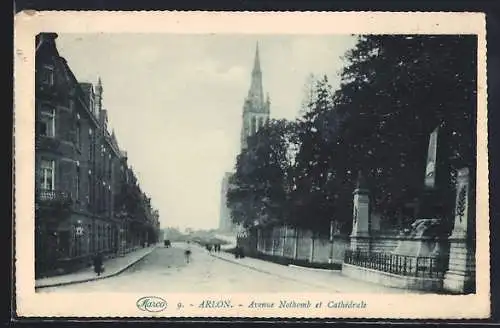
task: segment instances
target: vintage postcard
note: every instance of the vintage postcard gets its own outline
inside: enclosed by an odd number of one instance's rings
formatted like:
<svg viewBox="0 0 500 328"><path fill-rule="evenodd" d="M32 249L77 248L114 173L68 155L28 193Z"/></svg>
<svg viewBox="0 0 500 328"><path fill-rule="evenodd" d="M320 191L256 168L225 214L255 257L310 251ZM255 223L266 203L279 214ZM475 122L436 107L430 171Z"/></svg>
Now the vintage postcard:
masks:
<svg viewBox="0 0 500 328"><path fill-rule="evenodd" d="M53 12L21 12L15 16L15 295L17 316L28 317L338 318L435 319L489 318L490 308L486 58L485 14L480 13L268 12Z"/></svg>

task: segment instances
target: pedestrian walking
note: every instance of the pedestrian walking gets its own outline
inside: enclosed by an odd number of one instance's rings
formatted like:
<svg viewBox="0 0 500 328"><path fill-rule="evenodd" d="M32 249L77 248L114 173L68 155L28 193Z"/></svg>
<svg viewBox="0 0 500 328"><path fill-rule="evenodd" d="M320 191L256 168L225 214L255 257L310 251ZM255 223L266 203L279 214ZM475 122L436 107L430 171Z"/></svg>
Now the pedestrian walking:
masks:
<svg viewBox="0 0 500 328"><path fill-rule="evenodd" d="M97 276L100 276L103 271L103 261L102 254L100 253L96 253L93 259L93 262L94 270L97 274Z"/></svg>
<svg viewBox="0 0 500 328"><path fill-rule="evenodd" d="M184 251L186 263L189 263L190 262L191 250L189 243L189 241L186 249L185 252Z"/></svg>

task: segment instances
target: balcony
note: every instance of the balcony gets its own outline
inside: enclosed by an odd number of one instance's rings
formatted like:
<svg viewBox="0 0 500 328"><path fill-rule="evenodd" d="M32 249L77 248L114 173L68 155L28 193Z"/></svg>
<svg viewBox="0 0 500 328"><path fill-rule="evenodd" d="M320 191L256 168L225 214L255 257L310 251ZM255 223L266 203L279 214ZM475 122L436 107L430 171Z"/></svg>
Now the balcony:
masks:
<svg viewBox="0 0 500 328"><path fill-rule="evenodd" d="M42 189L37 189L36 191L35 206L36 210L46 209L53 210L67 211L71 209L73 203L70 193L62 191Z"/></svg>
<svg viewBox="0 0 500 328"><path fill-rule="evenodd" d="M35 149L38 150L43 150L52 152L56 153L60 153L61 140L57 138L41 135L36 135L35 140Z"/></svg>

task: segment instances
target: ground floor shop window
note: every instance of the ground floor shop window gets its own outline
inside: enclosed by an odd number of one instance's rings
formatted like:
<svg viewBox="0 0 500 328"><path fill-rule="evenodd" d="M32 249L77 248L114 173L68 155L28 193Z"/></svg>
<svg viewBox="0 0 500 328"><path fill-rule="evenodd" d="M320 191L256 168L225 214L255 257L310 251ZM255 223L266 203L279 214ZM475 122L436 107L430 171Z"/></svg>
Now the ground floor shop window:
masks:
<svg viewBox="0 0 500 328"><path fill-rule="evenodd" d="M73 254L77 257L81 255L82 255L82 241L83 241L81 236L75 236L75 248L74 246L75 254Z"/></svg>
<svg viewBox="0 0 500 328"><path fill-rule="evenodd" d="M88 251L89 253L93 252L93 238L92 225L88 223L86 231L88 246Z"/></svg>
<svg viewBox="0 0 500 328"><path fill-rule="evenodd" d="M58 239L58 245L57 249L60 256L61 257L69 257L70 253L70 242L71 244L70 237L70 232L68 231L62 231L58 233L59 238Z"/></svg>
<svg viewBox="0 0 500 328"><path fill-rule="evenodd" d="M93 230L93 250L94 252L98 252L98 227L97 223L94 223Z"/></svg>
<svg viewBox="0 0 500 328"><path fill-rule="evenodd" d="M109 225L107 228L107 249L110 250L112 249L112 239L113 237L111 233L111 228Z"/></svg>
<svg viewBox="0 0 500 328"><path fill-rule="evenodd" d="M98 248L97 251L101 251L103 247L102 232L102 228L100 224L98 225L97 244L98 245L97 248Z"/></svg>

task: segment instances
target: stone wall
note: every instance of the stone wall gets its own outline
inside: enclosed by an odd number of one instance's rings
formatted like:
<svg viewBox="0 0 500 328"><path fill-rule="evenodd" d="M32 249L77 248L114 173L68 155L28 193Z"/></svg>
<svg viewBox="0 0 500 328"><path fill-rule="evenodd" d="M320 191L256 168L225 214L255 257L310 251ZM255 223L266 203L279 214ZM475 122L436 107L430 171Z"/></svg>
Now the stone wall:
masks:
<svg viewBox="0 0 500 328"><path fill-rule="evenodd" d="M335 234L331 242L327 236L316 236L309 230L281 226L274 228L255 230L255 241L254 250L247 250L251 252L255 251L259 253L291 259L306 261L312 263L333 263L342 264L344 260L345 250L350 248L350 236L339 234ZM358 237L358 243L366 244L366 250L371 252L384 253L389 253L393 252L401 241L406 239L394 233L380 233L364 237ZM447 256L449 249L449 241L446 239L440 241L440 248L442 255ZM419 243L422 241L412 239L411 242Z"/></svg>
<svg viewBox="0 0 500 328"><path fill-rule="evenodd" d="M370 242L371 251L374 252L392 252L397 246L401 239L402 238L392 235L375 235L377 236L372 236Z"/></svg>
<svg viewBox="0 0 500 328"><path fill-rule="evenodd" d="M357 266L343 263L342 274L351 278L374 283L390 287L413 290L430 291L441 291L443 284L443 280L439 278L426 278L406 276L398 275L385 272Z"/></svg>
<svg viewBox="0 0 500 328"><path fill-rule="evenodd" d="M275 227L271 229L261 229L258 234L257 243L257 251L264 254L269 255L280 256L286 258L307 261L313 263L330 263L330 258L332 258L332 262L340 264L343 262L344 252L350 243L347 235L335 235L332 241L325 237L314 236L311 231L303 229L297 229L290 227Z"/></svg>

